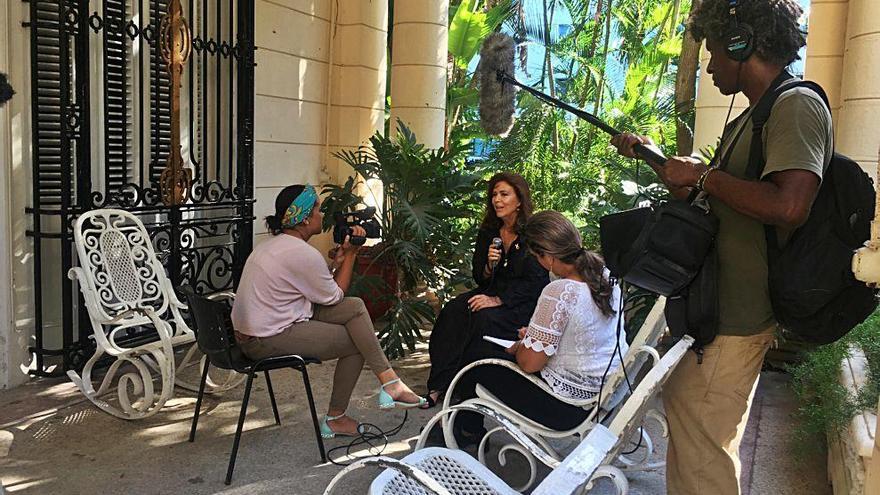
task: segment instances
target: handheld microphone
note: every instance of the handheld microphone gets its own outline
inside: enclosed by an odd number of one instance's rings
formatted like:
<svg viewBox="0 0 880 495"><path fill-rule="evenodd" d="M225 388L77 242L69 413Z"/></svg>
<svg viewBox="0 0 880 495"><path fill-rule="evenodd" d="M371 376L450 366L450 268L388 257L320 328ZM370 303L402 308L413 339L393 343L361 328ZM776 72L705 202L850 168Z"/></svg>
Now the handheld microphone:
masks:
<svg viewBox="0 0 880 495"><path fill-rule="evenodd" d="M503 240L499 237L493 237L491 246L496 249L502 249L503 245ZM490 262L489 266L491 271L494 271L495 267L497 266L498 260Z"/></svg>
<svg viewBox="0 0 880 495"><path fill-rule="evenodd" d="M535 89L518 81L514 78L515 41L508 35L501 33L495 33L486 38L480 53L481 59L478 68L480 87L480 113L481 125L488 134L505 137L513 127L515 107L515 96L517 87L533 95L540 100L553 106L567 111L597 127L612 136L622 133L594 115ZM641 144L637 144L632 147L635 154L657 166L662 166L668 159L655 148L651 148Z"/></svg>

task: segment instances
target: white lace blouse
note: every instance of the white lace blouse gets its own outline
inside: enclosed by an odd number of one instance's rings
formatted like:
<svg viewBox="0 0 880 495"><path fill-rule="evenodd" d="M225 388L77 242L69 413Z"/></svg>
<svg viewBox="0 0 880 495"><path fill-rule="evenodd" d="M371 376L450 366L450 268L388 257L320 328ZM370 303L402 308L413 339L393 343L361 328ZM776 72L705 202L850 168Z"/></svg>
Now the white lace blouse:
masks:
<svg viewBox="0 0 880 495"><path fill-rule="evenodd" d="M560 279L550 283L543 289L522 344L535 352L544 352L549 358L540 375L559 396L575 399L588 399L598 393L605 370L614 353L613 360L607 374L615 373L620 364L619 355L615 352L618 318L616 313L606 318L593 300L588 284L567 279ZM617 310L621 291L616 285L613 290L611 305ZM627 348L625 333L620 329L620 355L625 355Z"/></svg>

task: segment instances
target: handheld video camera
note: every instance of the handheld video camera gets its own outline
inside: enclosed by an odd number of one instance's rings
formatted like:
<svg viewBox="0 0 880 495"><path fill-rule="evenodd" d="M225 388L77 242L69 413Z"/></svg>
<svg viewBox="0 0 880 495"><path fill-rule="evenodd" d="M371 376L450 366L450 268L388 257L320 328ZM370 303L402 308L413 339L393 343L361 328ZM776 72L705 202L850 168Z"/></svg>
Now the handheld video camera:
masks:
<svg viewBox="0 0 880 495"><path fill-rule="evenodd" d="M367 238L381 238L381 233L380 224L374 217L376 213L376 207L368 207L363 209L347 213L334 213L334 218L333 241L337 244L342 244L346 236L350 236L350 243L353 245L363 245ZM366 232L366 236L356 236L352 234L354 226L361 226Z"/></svg>

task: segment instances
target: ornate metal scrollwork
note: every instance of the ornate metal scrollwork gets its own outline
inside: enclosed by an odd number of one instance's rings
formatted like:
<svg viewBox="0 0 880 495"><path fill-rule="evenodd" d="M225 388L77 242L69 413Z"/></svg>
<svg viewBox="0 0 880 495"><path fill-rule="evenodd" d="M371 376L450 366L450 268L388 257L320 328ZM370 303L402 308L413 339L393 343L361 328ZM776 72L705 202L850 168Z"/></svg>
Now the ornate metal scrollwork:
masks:
<svg viewBox="0 0 880 495"><path fill-rule="evenodd" d="M130 211L145 224L152 244L172 284L187 282L206 294L233 287L252 243L253 163L253 103L246 95L253 93L253 68L242 61L253 57L253 7L235 2L195 4L191 12L184 0L104 0L96 4L79 0L29 0L30 20L31 81L36 97L31 100L32 130L32 193L28 212L35 226L29 233L36 252L58 252L62 255L34 261L33 280L43 280L58 269L63 276L78 263L72 234L77 219L92 210L109 208ZM107 369L114 360L106 354L90 364L97 343L88 325L87 310L75 285L45 291L34 286L35 328L45 338L34 345L34 375L58 375L68 370ZM134 374L124 379L119 404L130 402L133 411L148 403L136 364L126 363L113 380L131 368ZM117 332L121 343L156 341L158 335L150 325L136 325ZM156 359L142 362L153 372Z"/></svg>
<svg viewBox="0 0 880 495"><path fill-rule="evenodd" d="M171 140L170 149L165 168L161 174L160 181L163 202L167 205L177 205L187 202L192 182L192 171L185 167L180 149L180 88L184 65L192 51L192 38L179 0L172 0L168 6L168 10L161 22L160 44L161 54L171 80L170 82L172 111L171 126Z"/></svg>

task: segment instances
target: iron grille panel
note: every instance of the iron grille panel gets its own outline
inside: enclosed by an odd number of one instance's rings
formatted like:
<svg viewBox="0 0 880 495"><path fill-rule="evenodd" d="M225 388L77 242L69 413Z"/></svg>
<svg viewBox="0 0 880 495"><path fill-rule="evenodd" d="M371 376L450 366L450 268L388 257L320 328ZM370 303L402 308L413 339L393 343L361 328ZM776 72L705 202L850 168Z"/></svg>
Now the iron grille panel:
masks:
<svg viewBox="0 0 880 495"><path fill-rule="evenodd" d="M252 0L181 1L193 35L193 51L186 66L181 98L181 134L189 151L183 155L194 176L189 202L178 206L162 205L158 182L171 149L171 81L159 51L161 20L171 0L31 0L32 144L33 154L31 219L34 251L35 375L56 375L82 366L95 347L88 318L77 287L65 276L76 260L71 227L80 213L97 208L121 208L138 214L149 231L155 248L174 285L189 284L204 294L235 287L253 240L253 9ZM135 327L123 340L142 341L145 332Z"/></svg>

